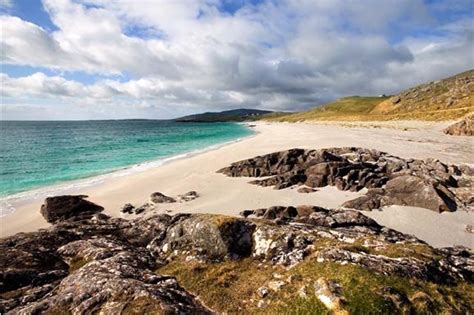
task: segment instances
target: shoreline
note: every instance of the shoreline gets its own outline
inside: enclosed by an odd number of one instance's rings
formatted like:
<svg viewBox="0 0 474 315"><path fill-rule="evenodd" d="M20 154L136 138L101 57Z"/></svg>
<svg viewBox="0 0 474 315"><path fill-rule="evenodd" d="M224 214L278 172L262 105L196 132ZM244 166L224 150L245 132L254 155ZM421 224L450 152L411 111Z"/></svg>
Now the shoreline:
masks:
<svg viewBox="0 0 474 315"><path fill-rule="evenodd" d="M104 207L106 214L117 217L134 218L121 214L120 209L126 202L138 206L146 203L151 193L158 191L170 196L176 196L192 190L197 191L200 197L187 203L163 204L154 213L213 213L237 216L241 210L261 208L279 205L283 206L314 205L330 208L337 208L345 201L356 197L362 194L338 190L334 187L327 186L314 193L302 194L293 189L275 190L268 187L261 187L249 184L252 178L234 178L216 173L219 169L237 161L255 156L293 148L315 149L332 147L353 146L370 148L407 158L435 158L449 164L461 164L472 163L472 140L467 137L446 136L440 132L447 123L433 123L427 124L412 122L413 128L405 131L398 128L385 128L347 127L333 124L252 122L254 134L225 145L166 163L162 165L119 177L113 177L89 187L72 188L66 193L89 195L89 200ZM474 243L474 235L463 231L463 223L473 215L459 211L440 215L425 209L409 211L403 207L396 207L380 211L363 213L379 221L387 227L415 235L434 246L464 245L472 248ZM2 237L16 233L32 231L49 226L39 213L39 209L44 199L44 195L38 195L30 200L14 201L13 205L17 210L13 213L0 218ZM448 235L444 232L440 235L439 231L451 231L457 229Z"/></svg>
<svg viewBox="0 0 474 315"><path fill-rule="evenodd" d="M11 212L4 212L4 208L0 209L0 219L6 216L14 214L15 210L12 206L10 202L15 202L24 203L38 196L52 196L64 193L75 189L90 188L100 184L111 178L118 178L160 167L173 162L191 157L218 149L225 146L230 145L255 136L258 132L247 126L252 133L247 136L217 144L214 144L204 148L190 151L154 160L146 161L136 164L126 166L100 174L90 176L66 181L15 193L0 198L0 206L13 208ZM249 125L245 123L239 123L243 125Z"/></svg>

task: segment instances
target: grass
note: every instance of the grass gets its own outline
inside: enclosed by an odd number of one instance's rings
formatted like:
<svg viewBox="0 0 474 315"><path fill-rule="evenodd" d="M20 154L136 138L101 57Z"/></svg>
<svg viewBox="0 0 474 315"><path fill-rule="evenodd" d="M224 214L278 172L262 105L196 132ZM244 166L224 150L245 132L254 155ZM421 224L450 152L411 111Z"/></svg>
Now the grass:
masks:
<svg viewBox="0 0 474 315"><path fill-rule="evenodd" d="M346 309L353 314L391 314L395 313L430 314L447 313L449 309L455 313L464 313L474 308L474 289L472 284L462 283L455 286L442 285L409 278L383 276L356 265L342 265L330 262L318 263L314 257L307 257L304 261L289 270L250 258L237 261L230 260L218 263L190 262L175 260L157 270L157 273L176 276L179 282L184 288L197 295L205 305L220 313L235 314L328 314L327 310L314 294L314 284L320 276L337 281L343 287L343 294L347 300ZM284 281L292 275L294 280L289 282L278 292L271 291L263 300L266 306L258 307L258 302L263 299L257 295L257 289L262 286L267 286L269 281L275 280L274 273L278 273ZM388 298L387 293L383 293L385 288L391 288L392 292L398 292L394 298ZM308 297L301 297L298 292L304 286ZM396 247L391 250L396 254ZM357 250L358 244L352 249Z"/></svg>
<svg viewBox="0 0 474 315"><path fill-rule="evenodd" d="M336 118L343 119L347 116L363 116L368 114L381 102L387 99L387 97L367 97L353 96L351 97L346 97L313 109L307 111L274 118L269 118L269 120L292 122L311 120L332 120Z"/></svg>

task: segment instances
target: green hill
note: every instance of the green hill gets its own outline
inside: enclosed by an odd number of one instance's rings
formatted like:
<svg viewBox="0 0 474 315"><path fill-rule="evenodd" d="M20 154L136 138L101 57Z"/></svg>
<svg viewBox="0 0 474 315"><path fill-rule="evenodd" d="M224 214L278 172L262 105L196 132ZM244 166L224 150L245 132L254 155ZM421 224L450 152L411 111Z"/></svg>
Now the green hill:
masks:
<svg viewBox="0 0 474 315"><path fill-rule="evenodd" d="M267 119L265 120L290 122L307 121L362 121L415 119L420 120L450 120L460 118L474 111L474 70L470 70L445 79L424 84L411 88L391 97L363 96L352 96L343 98L306 111Z"/></svg>

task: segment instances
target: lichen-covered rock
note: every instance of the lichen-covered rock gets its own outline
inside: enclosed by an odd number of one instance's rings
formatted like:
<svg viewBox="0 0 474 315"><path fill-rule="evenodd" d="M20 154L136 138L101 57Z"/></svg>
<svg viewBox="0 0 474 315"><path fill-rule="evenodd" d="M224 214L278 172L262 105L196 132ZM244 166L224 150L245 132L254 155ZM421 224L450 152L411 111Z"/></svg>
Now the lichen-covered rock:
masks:
<svg viewBox="0 0 474 315"><path fill-rule="evenodd" d="M44 203L41 207L41 213L48 223L53 223L72 218L83 218L90 217L94 214L103 210L104 208L84 199L88 197L84 195L63 195L65 196L47 197Z"/></svg>
<svg viewBox="0 0 474 315"><path fill-rule="evenodd" d="M57 313L88 313L99 312L103 314L109 314L142 312L187 313L207 314L211 312L199 303L194 296L182 289L174 278L155 274L149 269L154 266L153 259L143 248L139 250L127 246L121 243L105 239L96 239L84 241L77 241L60 248L59 252L71 261L91 260L62 280L54 292L41 300L13 310L12 314L48 312Z"/></svg>
<svg viewBox="0 0 474 315"><path fill-rule="evenodd" d="M300 190L307 191L308 187L312 189L329 185L335 186L340 190L359 191L364 188L368 189L368 194L345 203L344 207L362 210L371 210L386 205L403 205L421 207L436 211L453 211L459 208L470 208L474 197L473 189L459 190L461 180L468 187L472 187L474 182L472 173L454 165L447 165L437 160L431 159L421 160L405 159L383 152L361 148L345 147L316 150L294 149L270 154L236 162L218 172L231 176L268 177L251 181L250 183L265 186L272 186L276 189L282 189L297 185L304 185Z"/></svg>
<svg viewBox="0 0 474 315"><path fill-rule="evenodd" d="M474 281L472 269L474 265L472 259L464 259L458 256L457 258L462 261L458 265L465 264L465 268L456 268L454 264L447 263L450 258L442 260L433 259L428 262L415 258L409 258L405 257L395 258L388 257L381 255L374 255L361 252L357 252L341 249L326 249L318 252L317 257L318 262L330 261L342 264L350 263L359 265L384 275L394 275L404 277L419 278L417 279L442 283L448 283L453 282L457 279L466 279L470 281Z"/></svg>
<svg viewBox="0 0 474 315"><path fill-rule="evenodd" d="M251 222L231 217L214 217L202 215L182 215L175 223L166 230L166 234L155 239L148 245L148 249L157 257L167 257L174 255L178 252L190 255L194 255L211 260L221 260L227 257L233 258L238 257L244 257L250 255L252 248L251 236L255 227Z"/></svg>
<svg viewBox="0 0 474 315"><path fill-rule="evenodd" d="M317 238L314 234L307 230L294 226L286 225L277 227L269 225L259 225L253 234L253 256L270 262L273 264L278 264L286 266L293 266L304 259L311 251L312 245Z"/></svg>

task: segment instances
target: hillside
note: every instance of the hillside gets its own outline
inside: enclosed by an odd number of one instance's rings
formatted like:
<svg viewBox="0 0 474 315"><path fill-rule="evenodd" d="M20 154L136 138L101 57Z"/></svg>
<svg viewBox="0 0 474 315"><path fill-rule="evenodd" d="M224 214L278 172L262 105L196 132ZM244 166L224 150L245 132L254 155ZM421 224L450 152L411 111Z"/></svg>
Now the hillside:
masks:
<svg viewBox="0 0 474 315"><path fill-rule="evenodd" d="M474 70L470 70L445 79L424 84L411 88L391 97L365 97L355 96L345 97L324 105L302 112L278 117L268 120L293 122L318 120L323 121L339 120L346 121L369 120L390 120L409 119L432 120L448 120L460 118L474 111Z"/></svg>
<svg viewBox="0 0 474 315"><path fill-rule="evenodd" d="M271 111L264 110L248 109L235 109L219 112L209 112L198 114L186 116L175 119L175 121L182 122L229 122L250 121L259 119L267 115L271 117L275 114L278 114Z"/></svg>

